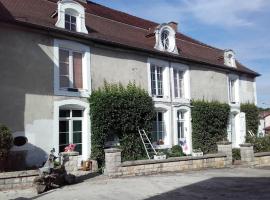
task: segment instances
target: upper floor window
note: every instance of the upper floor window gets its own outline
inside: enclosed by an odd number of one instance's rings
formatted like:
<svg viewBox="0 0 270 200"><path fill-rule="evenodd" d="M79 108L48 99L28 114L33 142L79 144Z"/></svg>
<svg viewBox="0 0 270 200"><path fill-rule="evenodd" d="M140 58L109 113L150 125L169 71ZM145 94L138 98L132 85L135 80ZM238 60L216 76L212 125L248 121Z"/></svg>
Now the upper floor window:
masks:
<svg viewBox="0 0 270 200"><path fill-rule="evenodd" d="M175 98L183 98L184 96L184 72L181 70L173 69L173 73L174 85L174 90Z"/></svg>
<svg viewBox="0 0 270 200"><path fill-rule="evenodd" d="M174 29L168 24L161 24L161 25L157 27L155 33L156 39L156 43L154 48L155 48L161 51L171 52L172 53L178 54L178 50L176 45L175 36L176 33Z"/></svg>
<svg viewBox="0 0 270 200"><path fill-rule="evenodd" d="M77 43L69 41L61 40L54 40L54 61L55 65L54 76L54 90L56 95L79 96L88 97L90 90L91 86L90 71L90 47Z"/></svg>
<svg viewBox="0 0 270 200"><path fill-rule="evenodd" d="M160 98L164 97L163 96L163 68L156 65L151 65L151 88L152 96Z"/></svg>
<svg viewBox="0 0 270 200"><path fill-rule="evenodd" d="M230 102L232 103L236 103L236 80L230 79L229 82L229 92Z"/></svg>
<svg viewBox="0 0 270 200"><path fill-rule="evenodd" d="M77 24L76 21L76 17L68 14L65 14L65 29L71 30L72 31L76 31Z"/></svg>
<svg viewBox="0 0 270 200"><path fill-rule="evenodd" d="M84 33L88 34L85 23L85 8L79 3L75 1L71 0L62 0L58 2L58 19L56 23L56 26L60 28L64 28L68 30L73 31Z"/></svg>
<svg viewBox="0 0 270 200"><path fill-rule="evenodd" d="M82 62L83 54L79 52L75 52L71 50L59 49L59 69L60 89L70 89L68 88L75 89L82 89L83 87L82 67Z"/></svg>

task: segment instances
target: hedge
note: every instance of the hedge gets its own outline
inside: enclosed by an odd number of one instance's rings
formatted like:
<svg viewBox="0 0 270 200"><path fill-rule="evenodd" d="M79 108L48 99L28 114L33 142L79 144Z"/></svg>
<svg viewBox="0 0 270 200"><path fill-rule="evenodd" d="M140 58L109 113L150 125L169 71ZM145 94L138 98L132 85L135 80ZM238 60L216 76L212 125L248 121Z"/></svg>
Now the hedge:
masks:
<svg viewBox="0 0 270 200"><path fill-rule="evenodd" d="M12 146L13 142L13 138L10 130L5 126L1 124L0 125L0 160L5 160L7 158L9 151Z"/></svg>
<svg viewBox="0 0 270 200"><path fill-rule="evenodd" d="M256 136L258 132L259 118L259 110L256 105L248 103L244 104L241 104L240 109L242 113L243 111L246 115L246 131L247 131L246 135L249 136L249 135L248 131L252 131Z"/></svg>
<svg viewBox="0 0 270 200"><path fill-rule="evenodd" d="M91 139L92 144L91 147L91 156L98 161L99 165L104 165L104 151L106 140L107 142L112 135L117 135L120 140L123 160L133 160L140 159L146 156L138 131L138 127L145 129L148 134L152 127L152 122L154 114L154 105L152 99L145 90L138 87L134 84L129 84L125 87L120 84L107 84L105 81L104 87L92 92L91 96L89 97L92 134Z"/></svg>
<svg viewBox="0 0 270 200"><path fill-rule="evenodd" d="M201 149L205 153L212 153L217 151L217 147L216 143L223 140L227 140L227 127L229 118L230 108L228 104L216 102L217 101L209 102L202 100L192 101L192 113L191 111L192 119L192 139L193 149Z"/></svg>

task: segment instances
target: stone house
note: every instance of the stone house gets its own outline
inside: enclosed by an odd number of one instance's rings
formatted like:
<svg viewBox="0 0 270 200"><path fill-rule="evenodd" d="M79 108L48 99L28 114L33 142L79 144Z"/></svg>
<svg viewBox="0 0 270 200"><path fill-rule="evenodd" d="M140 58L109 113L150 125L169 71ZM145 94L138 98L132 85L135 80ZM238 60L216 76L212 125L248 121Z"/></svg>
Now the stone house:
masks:
<svg viewBox="0 0 270 200"><path fill-rule="evenodd" d="M267 134L265 135L269 135L270 133L270 111L262 111L259 115L259 121L260 119L259 123L260 121L259 126L259 134L263 135Z"/></svg>
<svg viewBox="0 0 270 200"><path fill-rule="evenodd" d="M191 137L192 133L190 101L194 99L214 100L230 104L231 110L231 117L228 129L228 139L236 146L243 142L245 135L245 113L240 113L240 103L257 103L256 86L256 78L259 74L249 69L237 61L233 50L224 50L212 47L182 34L176 22L159 24L108 8L90 1L80 0L0 0L0 59L1 63L0 84L1 97L0 102L0 122L11 128L15 139L21 141L13 147L12 151L27 151L26 161L28 165L41 164L44 160L47 152L54 147L58 153L69 143L77 144L77 150L81 155L81 159L86 159L90 157L91 133L91 123L89 117L90 108L87 99L91 91L103 86L104 80L108 82L127 84L134 81L140 86L149 92L155 102L156 114L153 129L153 142L157 148L169 148L183 140L187 145L186 153L190 153L192 149Z"/></svg>

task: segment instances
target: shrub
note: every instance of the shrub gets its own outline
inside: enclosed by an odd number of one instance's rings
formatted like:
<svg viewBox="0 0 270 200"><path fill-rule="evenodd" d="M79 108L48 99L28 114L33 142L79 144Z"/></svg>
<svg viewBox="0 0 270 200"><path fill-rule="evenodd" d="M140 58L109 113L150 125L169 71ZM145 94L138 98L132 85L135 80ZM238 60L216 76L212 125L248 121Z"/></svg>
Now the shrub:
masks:
<svg viewBox="0 0 270 200"><path fill-rule="evenodd" d="M255 153L260 152L270 152L270 136L261 137L253 136L255 137L248 136L247 139L247 141L253 145L254 151Z"/></svg>
<svg viewBox="0 0 270 200"><path fill-rule="evenodd" d="M240 149L238 148L233 148L232 150L232 154L233 160L241 160L241 158Z"/></svg>
<svg viewBox="0 0 270 200"><path fill-rule="evenodd" d="M204 101L193 101L192 104L193 107L191 112L192 116L192 141L194 149L201 149L205 153L211 153L217 151L217 147L216 143L223 140L227 139L227 126L229 117L230 109L229 105L224 103L214 102L209 102L202 100Z"/></svg>
<svg viewBox="0 0 270 200"><path fill-rule="evenodd" d="M169 155L171 157L180 157L185 155L183 152L182 147L180 145L176 145L174 146L173 146Z"/></svg>
<svg viewBox="0 0 270 200"><path fill-rule="evenodd" d="M0 124L0 160L3 160L7 158L10 148L12 147L13 139L12 135L9 129L5 126Z"/></svg>
<svg viewBox="0 0 270 200"><path fill-rule="evenodd" d="M145 129L147 133L151 130L154 113L154 106L151 98L146 91L131 83L124 87L120 84L114 84L110 85L105 82L104 87L92 92L91 96L89 97L91 122L92 134L91 139L92 145L92 157L98 161L99 165L104 164L104 154L105 142L114 135L118 136L122 150L122 154L123 160L136 160L146 156L146 154L138 132L138 127Z"/></svg>
<svg viewBox="0 0 270 200"><path fill-rule="evenodd" d="M256 105L248 103L246 104L241 104L240 110L246 114L246 125L247 135L249 135L248 131L252 131L255 135L257 135L259 122L259 111Z"/></svg>

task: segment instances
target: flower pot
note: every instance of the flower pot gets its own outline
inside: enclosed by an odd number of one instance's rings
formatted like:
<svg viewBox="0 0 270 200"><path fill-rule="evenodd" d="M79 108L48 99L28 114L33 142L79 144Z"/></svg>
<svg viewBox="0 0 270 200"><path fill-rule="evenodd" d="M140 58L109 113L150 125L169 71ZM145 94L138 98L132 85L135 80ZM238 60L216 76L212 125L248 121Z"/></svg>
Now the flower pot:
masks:
<svg viewBox="0 0 270 200"><path fill-rule="evenodd" d="M165 160L166 159L166 155L154 155L154 160Z"/></svg>

